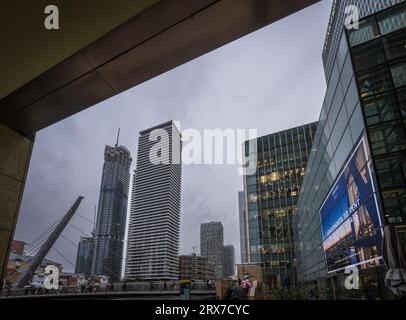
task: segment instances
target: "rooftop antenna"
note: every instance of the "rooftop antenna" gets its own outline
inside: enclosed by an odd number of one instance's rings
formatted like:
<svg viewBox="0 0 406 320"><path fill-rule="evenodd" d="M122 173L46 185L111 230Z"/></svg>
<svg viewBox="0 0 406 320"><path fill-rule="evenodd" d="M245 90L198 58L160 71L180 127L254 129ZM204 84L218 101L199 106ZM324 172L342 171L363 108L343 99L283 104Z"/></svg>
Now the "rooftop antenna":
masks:
<svg viewBox="0 0 406 320"><path fill-rule="evenodd" d="M120 132L120 128L118 129L117 140L115 146L116 147L118 147Z"/></svg>

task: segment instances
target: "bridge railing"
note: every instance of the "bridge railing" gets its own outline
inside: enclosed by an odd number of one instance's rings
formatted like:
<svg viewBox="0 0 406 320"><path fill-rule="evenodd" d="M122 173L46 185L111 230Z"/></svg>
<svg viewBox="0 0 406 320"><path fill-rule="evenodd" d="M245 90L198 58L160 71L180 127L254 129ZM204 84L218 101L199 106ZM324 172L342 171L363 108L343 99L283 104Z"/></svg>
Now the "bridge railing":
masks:
<svg viewBox="0 0 406 320"><path fill-rule="evenodd" d="M98 284L84 285L78 285L62 286L58 289L49 290L44 288L37 288L27 287L22 289L16 288L4 289L0 291L0 297L16 297L27 296L48 295L63 294L61 295L72 294L90 294L118 292L126 293L127 292L165 292L178 293L180 289L179 282L177 281L138 281L134 282L126 282L103 285ZM203 281L195 281L191 283L191 292L196 291L205 291L210 292L215 290L215 284L209 284Z"/></svg>

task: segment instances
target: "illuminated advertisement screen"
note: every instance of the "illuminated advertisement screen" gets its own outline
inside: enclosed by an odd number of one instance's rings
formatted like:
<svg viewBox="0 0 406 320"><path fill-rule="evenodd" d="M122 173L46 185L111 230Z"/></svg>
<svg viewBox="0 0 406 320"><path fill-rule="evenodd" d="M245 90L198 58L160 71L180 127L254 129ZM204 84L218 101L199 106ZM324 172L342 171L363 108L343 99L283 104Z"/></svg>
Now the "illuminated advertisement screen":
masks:
<svg viewBox="0 0 406 320"><path fill-rule="evenodd" d="M368 159L368 154L363 137L357 145L342 170L320 209L323 244L326 257L328 273L344 270L348 266L357 266L362 269L381 264L382 225L377 196L375 190L375 183Z"/></svg>

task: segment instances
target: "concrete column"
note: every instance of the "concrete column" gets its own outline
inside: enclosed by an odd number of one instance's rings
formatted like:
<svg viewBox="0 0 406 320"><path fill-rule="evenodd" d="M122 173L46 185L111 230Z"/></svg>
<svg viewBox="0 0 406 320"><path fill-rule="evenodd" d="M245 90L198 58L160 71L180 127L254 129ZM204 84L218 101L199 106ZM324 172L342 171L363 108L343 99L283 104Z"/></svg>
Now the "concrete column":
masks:
<svg viewBox="0 0 406 320"><path fill-rule="evenodd" d="M26 177L29 165L32 148L34 143L33 139L29 139L23 136L0 123L0 290L6 273L6 269L9 252L13 238L18 216L21 201Z"/></svg>

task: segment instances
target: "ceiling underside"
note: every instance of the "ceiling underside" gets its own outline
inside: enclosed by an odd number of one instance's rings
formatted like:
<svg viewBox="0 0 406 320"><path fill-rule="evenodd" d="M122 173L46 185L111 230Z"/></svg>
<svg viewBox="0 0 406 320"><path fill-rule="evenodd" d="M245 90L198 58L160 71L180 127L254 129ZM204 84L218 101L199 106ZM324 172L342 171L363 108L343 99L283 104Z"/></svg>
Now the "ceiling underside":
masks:
<svg viewBox="0 0 406 320"><path fill-rule="evenodd" d="M77 46L83 46L63 60L50 67L45 67L42 73L3 97L0 101L0 122L25 135L29 135L106 99L243 36L319 1L319 0L204 0L162 0L160 1L141 1L142 5L132 9L136 14L125 22L112 29L113 25L103 26L102 30L110 30L89 43L91 34ZM1 62L10 73L18 67L8 64L7 58L12 60L14 52L5 50L8 56L3 56ZM25 53L28 60L24 60L24 64L36 64L35 59L30 59L29 47ZM115 23L126 16L122 14ZM0 93L4 91L4 86L0 86ZM19 78L19 74L13 74L14 78ZM29 29L25 37L30 37ZM57 41L64 41L63 37Z"/></svg>

